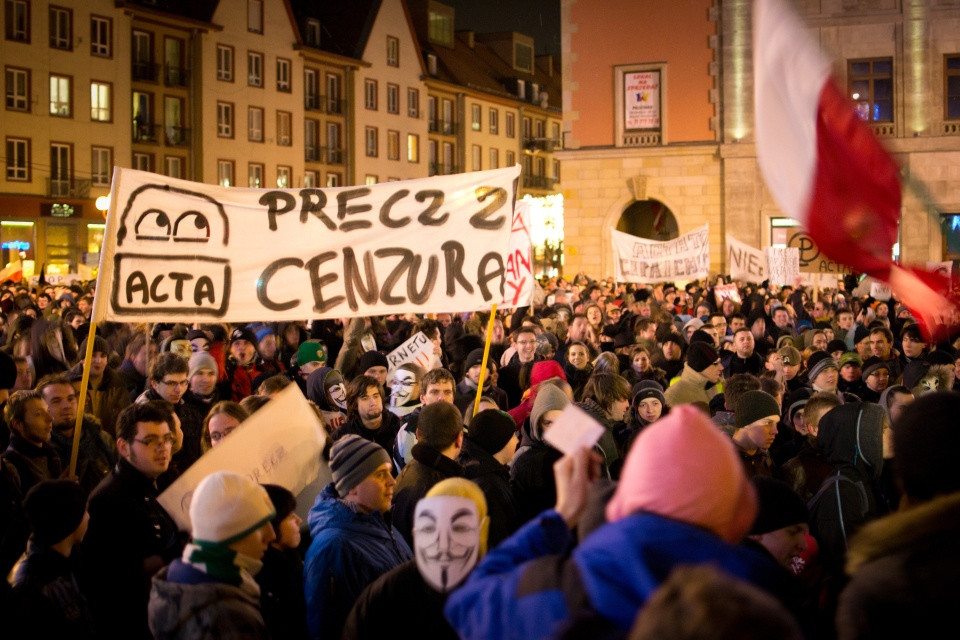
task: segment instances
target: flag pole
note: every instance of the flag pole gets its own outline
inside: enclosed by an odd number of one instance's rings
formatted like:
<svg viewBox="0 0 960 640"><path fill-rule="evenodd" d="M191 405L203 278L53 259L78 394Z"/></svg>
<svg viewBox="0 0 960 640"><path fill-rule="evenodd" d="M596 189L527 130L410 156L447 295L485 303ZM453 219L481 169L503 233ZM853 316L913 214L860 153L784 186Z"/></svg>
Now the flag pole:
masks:
<svg viewBox="0 0 960 640"><path fill-rule="evenodd" d="M86 398L89 382L89 378L97 324L94 320L91 324L87 338L87 342L83 365L79 399L69 467L69 477L75 476L80 441L82 433L82 428Z"/></svg>
<svg viewBox="0 0 960 640"><path fill-rule="evenodd" d="M490 316L487 327L486 336L477 391L473 407L472 415L477 415L482 395L484 379L487 372L487 365L496 313L497 305L493 304L491 308Z"/></svg>

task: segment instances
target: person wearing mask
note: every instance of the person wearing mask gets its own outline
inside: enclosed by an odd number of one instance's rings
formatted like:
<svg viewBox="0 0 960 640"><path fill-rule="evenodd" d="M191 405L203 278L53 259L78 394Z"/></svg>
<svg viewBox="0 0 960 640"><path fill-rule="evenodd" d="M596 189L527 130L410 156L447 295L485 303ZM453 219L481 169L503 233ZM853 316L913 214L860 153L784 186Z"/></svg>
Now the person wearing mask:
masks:
<svg viewBox="0 0 960 640"><path fill-rule="evenodd" d="M398 474L412 459L412 449L417 443L418 438L416 434L419 423L420 412L427 406L440 401L453 403L455 398L455 381L452 374L446 368L438 368L427 371L423 376L421 384L420 399L421 407L407 414L404 418L392 450L392 457Z"/></svg>
<svg viewBox="0 0 960 640"><path fill-rule="evenodd" d="M260 591L253 577L261 570L264 554L276 535L270 522L276 514L266 490L244 475L226 471L217 471L204 478L193 492L190 505L191 543L186 545L180 558L174 560L153 577L148 610L150 631L157 640L208 638L265 638L269 635L260 610Z"/></svg>
<svg viewBox="0 0 960 640"><path fill-rule="evenodd" d="M388 572L373 582L362 592L347 618L343 638L376 638L395 634L396 622L409 616L411 611L416 611L416 626L418 634L432 640L455 640L458 636L443 615L443 608L449 593L463 582L491 545L487 533L493 517L488 514L484 493L472 482L457 477L438 482L417 505L414 524L414 543L415 557Z"/></svg>

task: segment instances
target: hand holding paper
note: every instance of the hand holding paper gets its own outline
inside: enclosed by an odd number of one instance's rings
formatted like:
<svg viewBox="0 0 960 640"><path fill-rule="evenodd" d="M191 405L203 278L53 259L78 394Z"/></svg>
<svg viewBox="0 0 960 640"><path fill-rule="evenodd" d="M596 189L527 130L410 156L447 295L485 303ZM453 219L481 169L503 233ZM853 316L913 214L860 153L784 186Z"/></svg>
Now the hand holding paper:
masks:
<svg viewBox="0 0 960 640"><path fill-rule="evenodd" d="M566 455L573 455L578 449L583 448L591 449L598 441L604 432L604 427L576 405L569 404L561 413L557 419L544 434L544 440L556 449Z"/></svg>

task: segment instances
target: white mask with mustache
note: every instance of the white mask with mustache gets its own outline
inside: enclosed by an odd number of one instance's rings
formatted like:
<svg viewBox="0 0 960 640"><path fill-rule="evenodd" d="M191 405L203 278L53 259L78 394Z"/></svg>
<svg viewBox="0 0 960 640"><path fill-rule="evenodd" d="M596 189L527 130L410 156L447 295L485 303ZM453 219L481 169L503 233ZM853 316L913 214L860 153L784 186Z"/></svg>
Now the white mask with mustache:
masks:
<svg viewBox="0 0 960 640"><path fill-rule="evenodd" d="M431 587L442 593L447 593L460 584L469 574L477 563L479 555L481 525L476 503L468 498L456 496L435 496L422 499L416 504L413 534L416 562L420 574Z"/></svg>

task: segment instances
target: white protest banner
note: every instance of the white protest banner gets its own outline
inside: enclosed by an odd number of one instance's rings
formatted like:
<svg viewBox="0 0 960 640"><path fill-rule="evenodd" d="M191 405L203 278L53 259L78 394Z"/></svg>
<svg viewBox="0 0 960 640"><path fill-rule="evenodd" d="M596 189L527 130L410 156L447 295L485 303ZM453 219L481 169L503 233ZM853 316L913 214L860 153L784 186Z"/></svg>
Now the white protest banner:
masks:
<svg viewBox="0 0 960 640"><path fill-rule="evenodd" d="M722 285L716 285L714 288L714 294L718 308L721 308L724 300L729 299L737 304L742 304L742 300L736 284L726 284Z"/></svg>
<svg viewBox="0 0 960 640"><path fill-rule="evenodd" d="M430 369L433 361L433 342L422 332L417 332L392 351L387 355L388 365L388 374L393 372L400 365L406 363L414 363L426 370Z"/></svg>
<svg viewBox="0 0 960 640"><path fill-rule="evenodd" d="M759 283L766 279L767 266L764 252L745 243L740 242L728 234L726 238L727 256L726 266L732 280L754 283Z"/></svg>
<svg viewBox="0 0 960 640"><path fill-rule="evenodd" d="M873 281L870 286L870 296L876 300L885 301L889 301L892 294L890 285L886 283L878 281Z"/></svg>
<svg viewBox="0 0 960 640"><path fill-rule="evenodd" d="M565 455L569 455L575 452L580 447L592 448L604 433L604 427L587 413L573 404L569 404L551 425L550 429L544 432L544 440L553 447Z"/></svg>
<svg viewBox="0 0 960 640"><path fill-rule="evenodd" d="M770 284L784 285L793 285L800 276L800 265L799 250L795 248L768 247L766 251L767 273Z"/></svg>
<svg viewBox="0 0 960 640"><path fill-rule="evenodd" d="M515 214L514 206L520 168L516 167L357 187L285 189L274 190L220 187L116 168L104 237L93 320L220 321L282 320L475 310L530 304L533 278L518 256L530 261L529 223Z"/></svg>
<svg viewBox="0 0 960 640"><path fill-rule="evenodd" d="M258 483L271 483L283 486L296 495L322 474L329 476L329 470L321 458L326 436L318 417L296 385L289 385L243 423L217 446L206 453L161 494L158 501L183 530L189 530L189 504L193 492L202 479L214 471L226 470L246 475Z"/></svg>
<svg viewBox="0 0 960 640"><path fill-rule="evenodd" d="M707 277L709 268L709 252L708 225L705 225L675 239L661 242L642 238L611 229L615 268L615 278L617 282L649 283L699 279Z"/></svg>

